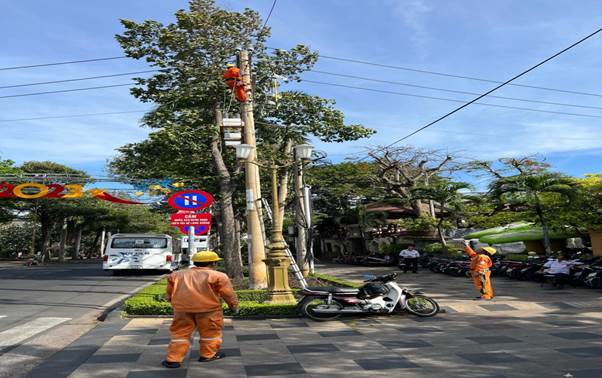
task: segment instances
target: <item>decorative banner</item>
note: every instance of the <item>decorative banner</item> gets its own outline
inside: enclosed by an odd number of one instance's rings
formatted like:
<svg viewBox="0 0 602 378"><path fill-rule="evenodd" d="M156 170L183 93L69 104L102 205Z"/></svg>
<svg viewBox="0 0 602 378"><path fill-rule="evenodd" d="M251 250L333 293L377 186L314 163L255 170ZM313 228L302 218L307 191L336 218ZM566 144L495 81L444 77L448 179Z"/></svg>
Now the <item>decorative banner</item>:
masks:
<svg viewBox="0 0 602 378"><path fill-rule="evenodd" d="M183 191L179 191L174 193L169 197L168 202L171 207L179 210L183 210L198 211L205 209L211 205L214 201L213 196L209 193L199 190L185 190Z"/></svg>
<svg viewBox="0 0 602 378"><path fill-rule="evenodd" d="M64 185L60 184L51 184L45 185L40 183L30 182L15 185L10 183L0 183L0 198L17 198L26 199L49 198L64 198L68 199L73 198L78 198L82 197L84 193L83 186L79 184L68 184Z"/></svg>
<svg viewBox="0 0 602 378"><path fill-rule="evenodd" d="M103 200L117 203L128 204L143 204L145 203L119 198L114 196L100 189L92 189L91 193L93 197Z"/></svg>
<svg viewBox="0 0 602 378"><path fill-rule="evenodd" d="M84 194L83 186L79 184L49 184L47 185L33 182L21 183L23 184L0 183L0 198L13 198L28 199L51 198L59 198L66 199L81 198ZM126 199L119 198L108 193L101 189L92 189L88 191L91 196L99 199L117 203L128 204L143 204L145 203L133 201Z"/></svg>

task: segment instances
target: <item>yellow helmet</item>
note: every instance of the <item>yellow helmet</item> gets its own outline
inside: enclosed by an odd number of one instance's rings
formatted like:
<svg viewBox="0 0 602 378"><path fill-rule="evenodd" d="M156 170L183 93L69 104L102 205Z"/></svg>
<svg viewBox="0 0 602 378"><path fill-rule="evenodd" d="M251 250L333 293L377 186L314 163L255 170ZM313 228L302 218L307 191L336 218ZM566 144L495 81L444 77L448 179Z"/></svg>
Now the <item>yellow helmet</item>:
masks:
<svg viewBox="0 0 602 378"><path fill-rule="evenodd" d="M218 254L212 251L203 251L201 252L197 252L194 256L193 254L192 261L195 262L216 262L222 260L218 255Z"/></svg>
<svg viewBox="0 0 602 378"><path fill-rule="evenodd" d="M496 249L492 247L483 247L482 250L490 254L491 255L493 255L497 253Z"/></svg>
<svg viewBox="0 0 602 378"><path fill-rule="evenodd" d="M227 68L236 67L236 65L232 63L227 63L226 66Z"/></svg>

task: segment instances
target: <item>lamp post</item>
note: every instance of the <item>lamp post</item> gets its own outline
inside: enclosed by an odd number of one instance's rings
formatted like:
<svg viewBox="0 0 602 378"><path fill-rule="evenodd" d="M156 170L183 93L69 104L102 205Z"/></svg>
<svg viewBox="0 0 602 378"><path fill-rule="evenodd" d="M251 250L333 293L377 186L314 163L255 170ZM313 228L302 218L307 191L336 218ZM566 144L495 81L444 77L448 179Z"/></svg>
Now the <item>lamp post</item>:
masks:
<svg viewBox="0 0 602 378"><path fill-rule="evenodd" d="M268 269L268 298L267 302L275 304L294 303L295 299L289 285L288 274L288 270L290 263L289 259L286 253L286 245L283 236L281 219L282 215L280 210L278 194L278 169L283 168L309 160L314 146L309 145L301 145L296 147L297 155L301 161L294 162L278 166L273 161L269 167L271 171L272 187L272 211L273 217L270 242L268 255L265 261ZM236 155L238 159L246 161L255 147L244 144L236 145Z"/></svg>

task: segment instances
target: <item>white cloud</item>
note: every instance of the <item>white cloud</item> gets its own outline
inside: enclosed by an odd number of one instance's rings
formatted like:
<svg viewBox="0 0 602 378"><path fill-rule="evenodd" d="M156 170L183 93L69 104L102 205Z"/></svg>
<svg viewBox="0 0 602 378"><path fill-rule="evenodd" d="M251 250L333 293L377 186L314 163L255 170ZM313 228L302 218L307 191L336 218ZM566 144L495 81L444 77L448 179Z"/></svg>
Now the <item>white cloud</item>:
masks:
<svg viewBox="0 0 602 378"><path fill-rule="evenodd" d="M410 37L411 42L418 48L423 48L430 38L425 23L426 16L432 11L431 7L421 0L406 0L402 1L394 0L391 3L393 11L400 19L403 23L412 33Z"/></svg>

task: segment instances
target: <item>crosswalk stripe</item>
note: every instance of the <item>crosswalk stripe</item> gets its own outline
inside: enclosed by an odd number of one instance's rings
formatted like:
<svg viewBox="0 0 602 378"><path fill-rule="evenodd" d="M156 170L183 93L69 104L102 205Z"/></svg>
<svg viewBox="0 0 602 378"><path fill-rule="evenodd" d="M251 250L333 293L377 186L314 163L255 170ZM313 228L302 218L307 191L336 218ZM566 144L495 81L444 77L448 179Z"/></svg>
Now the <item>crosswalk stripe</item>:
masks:
<svg viewBox="0 0 602 378"><path fill-rule="evenodd" d="M57 325L72 319L73 318L47 317L40 317L26 323L19 325L7 330L0 332L0 348L15 345L35 335L45 331Z"/></svg>

